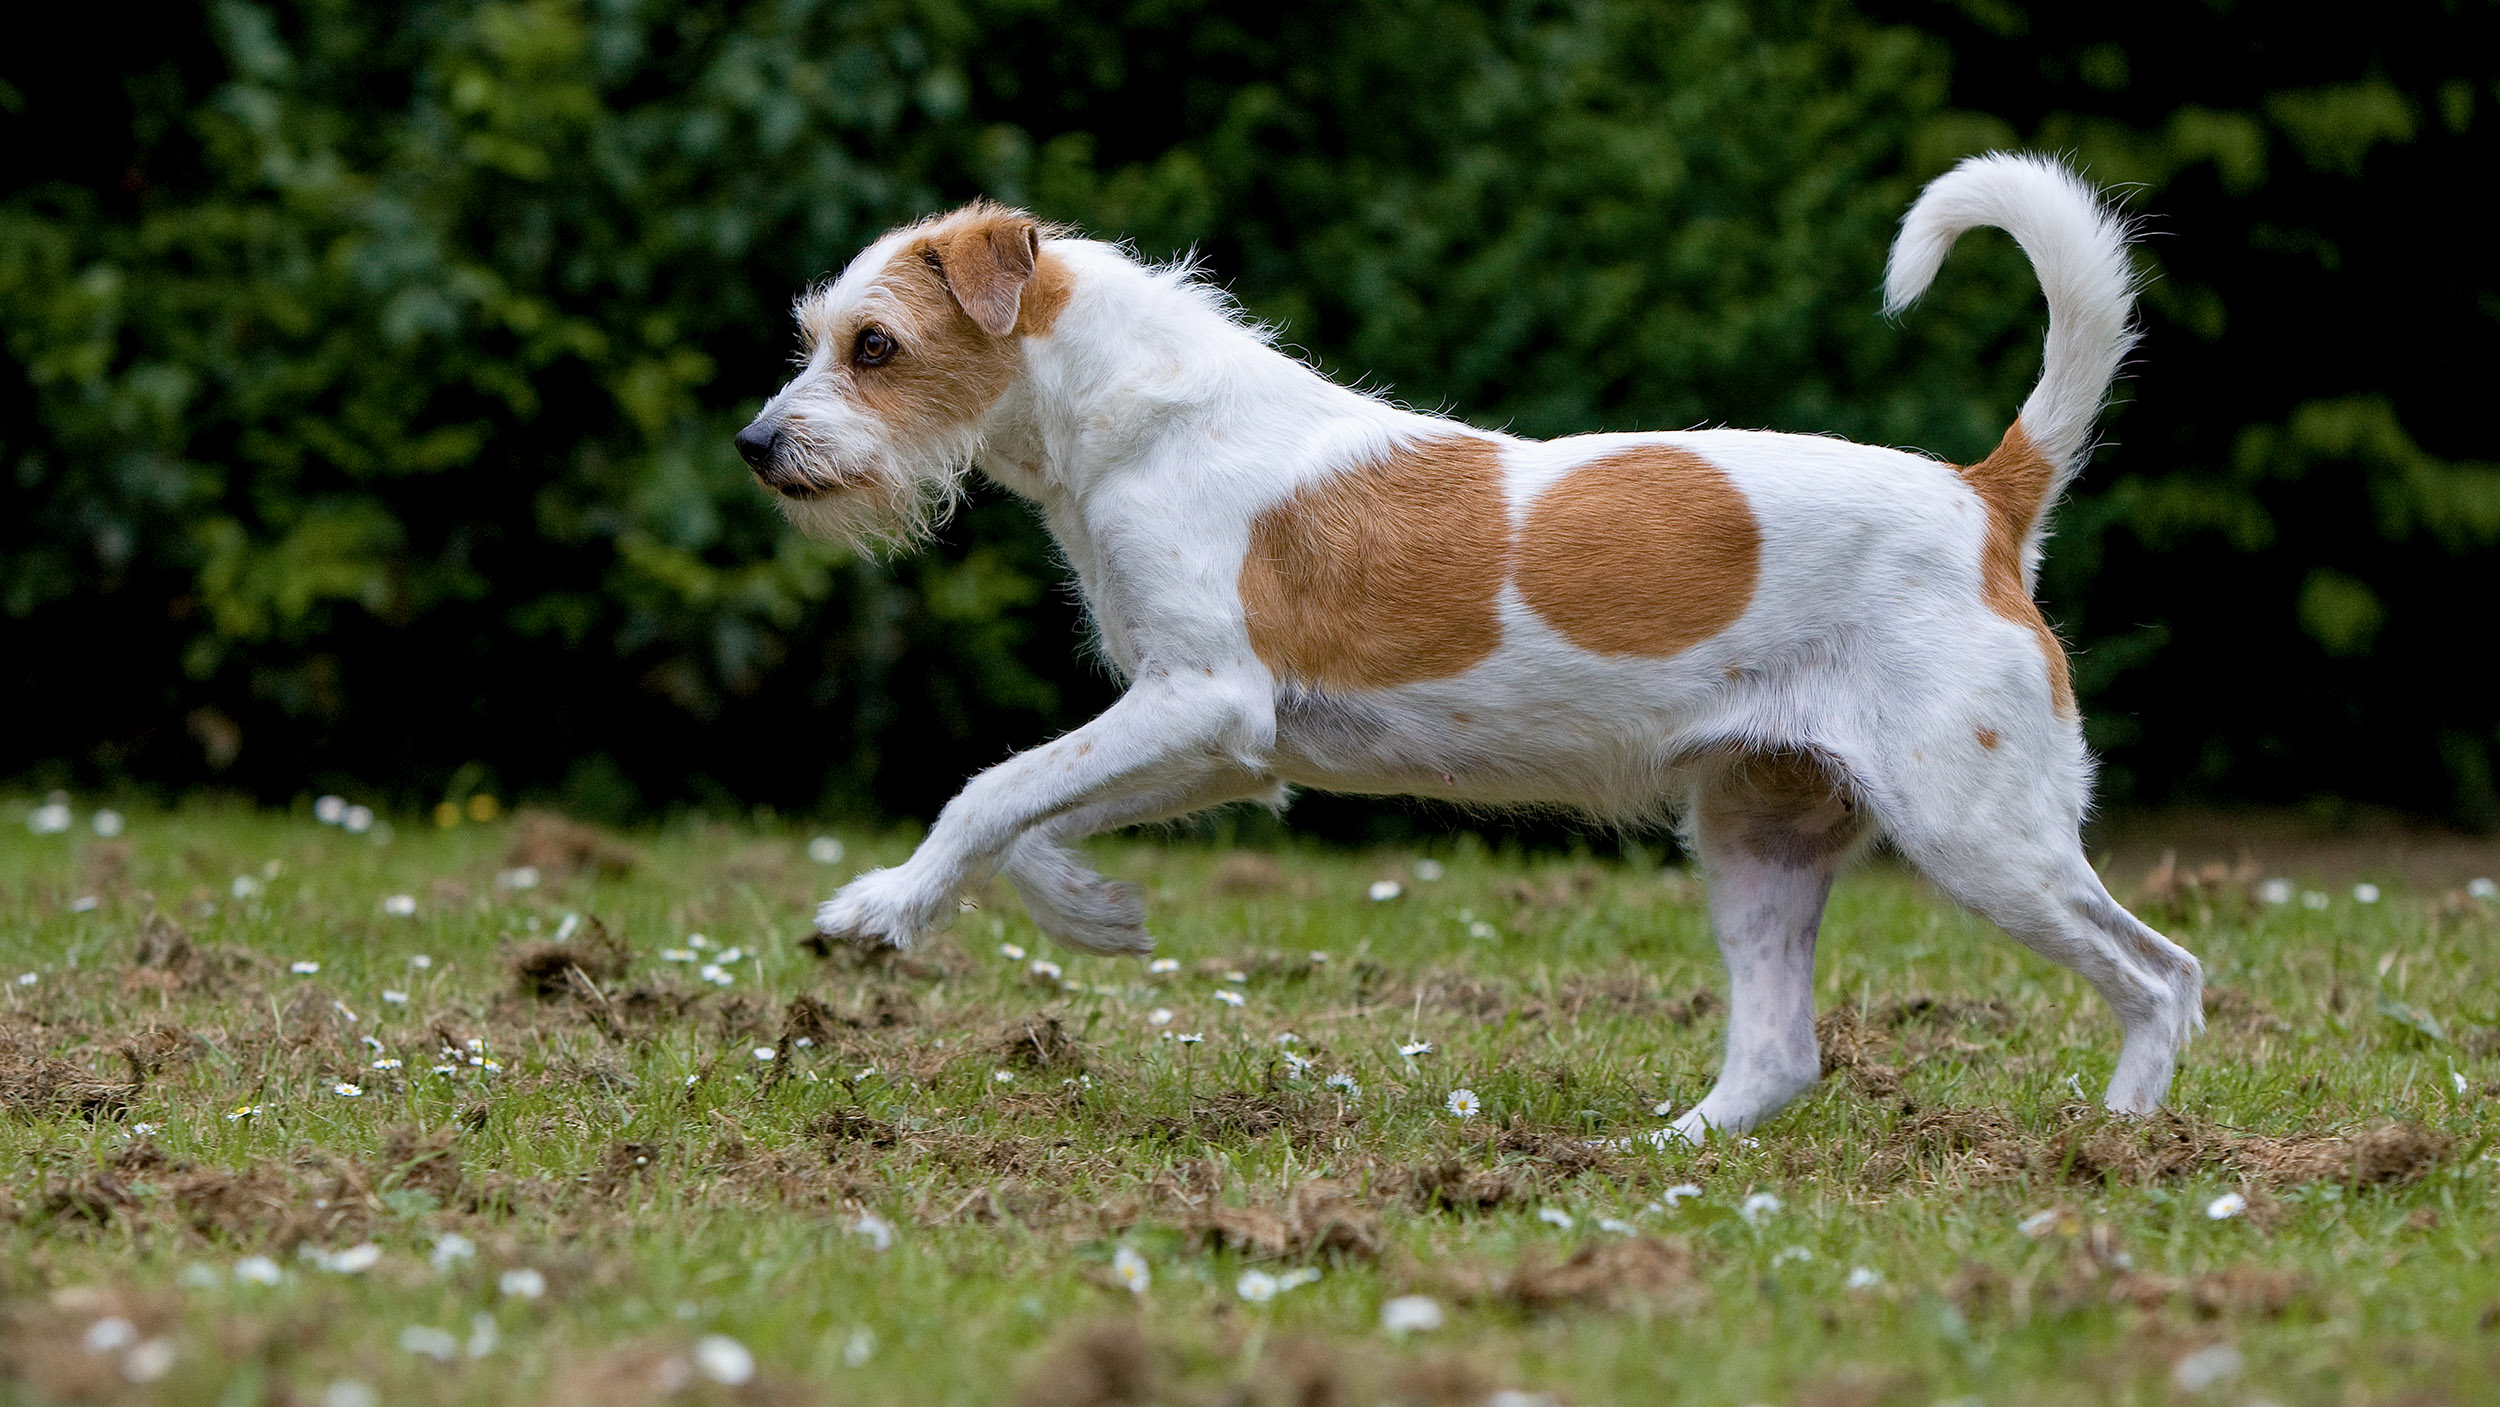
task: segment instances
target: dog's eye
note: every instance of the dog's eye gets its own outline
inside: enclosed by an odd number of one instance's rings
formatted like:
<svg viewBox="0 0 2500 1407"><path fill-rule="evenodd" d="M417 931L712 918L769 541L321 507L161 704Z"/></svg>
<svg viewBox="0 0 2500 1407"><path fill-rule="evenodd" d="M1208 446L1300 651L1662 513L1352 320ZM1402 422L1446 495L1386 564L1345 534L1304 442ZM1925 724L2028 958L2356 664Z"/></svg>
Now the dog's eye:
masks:
<svg viewBox="0 0 2500 1407"><path fill-rule="evenodd" d="M853 359L856 364L864 366L878 366L887 362L899 348L896 343L883 329L872 326L862 329L855 342Z"/></svg>

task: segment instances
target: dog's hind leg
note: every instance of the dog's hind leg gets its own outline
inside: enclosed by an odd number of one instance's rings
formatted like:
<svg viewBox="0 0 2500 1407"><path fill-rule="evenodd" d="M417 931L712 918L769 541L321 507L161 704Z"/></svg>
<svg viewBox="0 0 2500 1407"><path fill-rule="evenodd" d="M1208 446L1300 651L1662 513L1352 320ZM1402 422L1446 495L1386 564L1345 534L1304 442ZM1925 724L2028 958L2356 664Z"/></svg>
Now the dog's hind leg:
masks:
<svg viewBox="0 0 2500 1407"><path fill-rule="evenodd" d="M1104 954L1133 954L1151 951L1154 941L1145 929L1142 903L1129 885L1100 876L1073 847L1078 840L1099 832L1175 818L1234 801L1257 799L1271 805L1282 804L1281 788L1272 781L1242 773L1197 788L1176 787L1080 808L1026 832L1009 851L1002 871L1044 933L1056 941L1083 951Z"/></svg>
<svg viewBox="0 0 2500 1407"><path fill-rule="evenodd" d="M2159 1106L2171 1083L2179 1049L2202 1024L2202 968L2194 956L2133 916L2110 896L2089 863L2079 837L2084 782L2081 747L2066 723L2041 730L2029 749L1991 733L1974 746L1969 736L1932 738L1915 755L1932 760L1909 789L1878 785L1873 803L1896 848L1942 889L2036 953L2083 976L2110 1005L2124 1027L2124 1045L2103 1100L2112 1111L2145 1115Z"/></svg>
<svg viewBox="0 0 2500 1407"><path fill-rule="evenodd" d="M1865 829L1840 777L1821 759L1809 753L1752 753L1711 762L1695 787L1689 821L1710 886L1711 921L1729 974L1729 1014L1724 1062L1716 1084L1703 1100L1674 1123L1673 1132L1696 1143L1710 1131L1743 1132L1771 1116L1820 1079L1820 1059L1814 1030L1813 965L1818 931L1831 884Z"/></svg>

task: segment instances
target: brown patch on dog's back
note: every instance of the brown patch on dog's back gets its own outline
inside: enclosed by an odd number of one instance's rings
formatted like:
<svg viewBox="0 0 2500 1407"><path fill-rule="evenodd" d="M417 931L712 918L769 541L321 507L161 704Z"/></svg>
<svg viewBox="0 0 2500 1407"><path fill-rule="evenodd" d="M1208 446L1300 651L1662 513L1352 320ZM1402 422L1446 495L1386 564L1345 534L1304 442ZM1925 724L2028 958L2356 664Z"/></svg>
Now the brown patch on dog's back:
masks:
<svg viewBox="0 0 2500 1407"><path fill-rule="evenodd" d="M2001 737L1995 729L1982 726L1976 729L1974 737L1983 750L1993 751L2000 745Z"/></svg>
<svg viewBox="0 0 2500 1407"><path fill-rule="evenodd" d="M2023 548L2055 479L2055 468L2036 448L2018 419L1988 458L1957 470L1987 509L1989 525L1981 562L1983 599L1992 613L2033 632L2047 663L2054 706L2060 717L2072 717L2076 710L2069 663L2061 643L2025 588Z"/></svg>
<svg viewBox="0 0 2500 1407"><path fill-rule="evenodd" d="M1305 486L1255 518L1237 584L1253 652L1280 678L1325 690L1381 689L1461 674L1491 654L1502 641L1497 605L1508 548L1508 518L1500 483L1498 444L1453 434L1405 445Z"/></svg>
<svg viewBox="0 0 2500 1407"><path fill-rule="evenodd" d="M1760 531L1744 498L1721 469L1689 451L1661 446L1624 451L1569 472L1538 497L1522 533L1516 580L1527 603L1576 646L1601 654L1669 657L1725 630L1740 617L1753 596L1759 565Z"/></svg>

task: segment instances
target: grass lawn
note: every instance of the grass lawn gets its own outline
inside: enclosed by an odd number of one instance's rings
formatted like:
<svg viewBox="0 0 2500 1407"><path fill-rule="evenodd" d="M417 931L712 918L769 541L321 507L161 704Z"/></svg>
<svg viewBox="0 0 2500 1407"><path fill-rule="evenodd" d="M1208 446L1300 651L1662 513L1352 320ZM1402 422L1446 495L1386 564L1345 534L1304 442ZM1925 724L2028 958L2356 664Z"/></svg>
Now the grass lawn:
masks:
<svg viewBox="0 0 2500 1407"><path fill-rule="evenodd" d="M2092 1112L2118 1029L2089 990L1880 863L1843 881L1818 970L1828 1077L1750 1140L1658 1149L1647 1138L1704 1091L1717 1063L1721 981L1696 879L1670 866L1499 855L1461 837L1408 852L1242 851L1172 840L1099 842L1106 870L1145 888L1166 968L1054 952L1002 890L911 956L815 955L802 946L814 902L906 841L851 834L838 861L812 860L804 830L694 825L617 840L512 820L358 835L297 815L190 807L99 838L82 804L66 834L34 834L24 797L0 808L0 1400L327 1403L730 1401L924 1404L1813 1403L2473 1403L2500 1392L2500 1211L2485 1145L2500 1078L2500 903L2397 879L2364 904L2347 876L2269 905L2242 872L2156 884L2145 909L2208 964L2209 1018L2162 1119L2131 1125Z"/></svg>

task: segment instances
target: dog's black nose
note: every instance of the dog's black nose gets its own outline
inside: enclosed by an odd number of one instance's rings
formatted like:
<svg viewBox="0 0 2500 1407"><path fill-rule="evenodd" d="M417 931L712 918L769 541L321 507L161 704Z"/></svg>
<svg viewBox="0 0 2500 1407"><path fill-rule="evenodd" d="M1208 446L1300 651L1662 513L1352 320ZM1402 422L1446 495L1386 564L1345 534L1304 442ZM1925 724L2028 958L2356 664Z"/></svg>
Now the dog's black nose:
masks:
<svg viewBox="0 0 2500 1407"><path fill-rule="evenodd" d="M762 472L771 462L775 443L778 437L778 431L758 420L743 428L735 437L735 443L742 458L754 471Z"/></svg>

